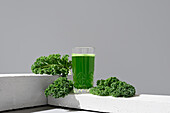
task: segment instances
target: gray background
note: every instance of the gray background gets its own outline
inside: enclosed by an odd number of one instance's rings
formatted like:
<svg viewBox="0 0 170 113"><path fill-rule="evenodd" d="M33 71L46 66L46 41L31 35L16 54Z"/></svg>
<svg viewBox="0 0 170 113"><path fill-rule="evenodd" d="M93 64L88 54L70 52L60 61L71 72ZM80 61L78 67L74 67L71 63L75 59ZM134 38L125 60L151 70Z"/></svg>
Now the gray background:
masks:
<svg viewBox="0 0 170 113"><path fill-rule="evenodd" d="M94 46L96 49L96 69L95 80L112 76L116 76L122 80L126 81L134 85L137 89L137 93L162 94L166 94L170 95L170 43L170 0L139 0L141 1L133 0L87 0L45 0L1 0L0 3L0 73L27 73L31 72L30 68L34 60L40 56L45 56L54 53L67 54L71 55L71 48L78 46Z"/></svg>

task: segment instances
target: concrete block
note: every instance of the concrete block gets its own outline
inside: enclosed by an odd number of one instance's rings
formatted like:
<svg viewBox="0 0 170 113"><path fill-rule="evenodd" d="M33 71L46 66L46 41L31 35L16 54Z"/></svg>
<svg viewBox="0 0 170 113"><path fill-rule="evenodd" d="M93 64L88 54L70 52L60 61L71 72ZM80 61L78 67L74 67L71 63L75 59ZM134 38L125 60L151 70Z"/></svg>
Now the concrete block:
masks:
<svg viewBox="0 0 170 113"><path fill-rule="evenodd" d="M59 77L57 76L45 75L27 74L0 74L0 111L7 110L15 109L20 108L36 106L42 105L46 105L47 103L47 99L44 94L44 91L48 86L51 83L56 79Z"/></svg>
<svg viewBox="0 0 170 113"><path fill-rule="evenodd" d="M55 99L51 97L48 97L48 104L50 105L61 106L65 107L83 109L104 112L124 113L170 113L170 96L152 95L146 95L144 94L137 96L129 98L117 98L109 96L103 96L105 97L89 94L69 94L69 95L63 98Z"/></svg>
<svg viewBox="0 0 170 113"><path fill-rule="evenodd" d="M152 95L148 95L144 94L130 98L117 98L109 96L103 97L90 94L70 94L67 96L63 98L55 99L51 97L46 98L44 94L44 91L48 86L50 84L60 76L43 75L29 74L0 74L0 111L15 109L27 107L31 107L36 106L49 104L50 105L60 106L65 107L83 109L97 111L104 112L125 113L170 113L170 96ZM72 80L72 76L68 76L68 78Z"/></svg>

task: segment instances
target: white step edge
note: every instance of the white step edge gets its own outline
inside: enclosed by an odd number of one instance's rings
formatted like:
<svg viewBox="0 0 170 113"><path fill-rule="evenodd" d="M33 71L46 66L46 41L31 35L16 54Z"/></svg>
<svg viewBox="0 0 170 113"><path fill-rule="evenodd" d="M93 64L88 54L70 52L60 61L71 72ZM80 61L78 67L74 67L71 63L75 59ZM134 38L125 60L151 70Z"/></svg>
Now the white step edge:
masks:
<svg viewBox="0 0 170 113"><path fill-rule="evenodd" d="M141 95L129 98L117 98L109 96L98 96L90 94L69 94L69 95L63 98L55 99L51 97L48 97L48 104L51 105L60 106L65 107L82 109L98 111L103 112L125 113L170 113L170 96L153 95L141 94Z"/></svg>
<svg viewBox="0 0 170 113"><path fill-rule="evenodd" d="M45 75L35 74L29 73L27 74L0 74L0 111L16 109L20 108L37 106L42 105L46 105L47 103L47 99L44 94L44 91L48 86L50 84L60 76Z"/></svg>
<svg viewBox="0 0 170 113"><path fill-rule="evenodd" d="M64 98L55 99L51 97L48 97L48 101L44 94L44 91L48 86L50 84L60 76L31 74L33 73L29 74L0 74L0 111L15 109L27 107L31 107L35 106L44 105L48 104L51 105L66 107L83 109L90 110L106 112L125 113L170 113L170 96L152 95L148 95L144 94L130 98L116 98L109 96L105 97L88 94L70 94ZM72 76L68 76L69 79L72 79Z"/></svg>

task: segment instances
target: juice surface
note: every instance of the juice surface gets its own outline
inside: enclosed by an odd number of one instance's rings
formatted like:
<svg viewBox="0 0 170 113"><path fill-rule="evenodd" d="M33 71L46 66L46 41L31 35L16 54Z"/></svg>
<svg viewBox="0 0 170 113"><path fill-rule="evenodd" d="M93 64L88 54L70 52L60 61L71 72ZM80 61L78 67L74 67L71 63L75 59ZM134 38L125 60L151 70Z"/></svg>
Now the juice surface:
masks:
<svg viewBox="0 0 170 113"><path fill-rule="evenodd" d="M93 79L94 71L95 55L93 54L72 54L72 65L73 77L74 87L78 89L87 89L93 87Z"/></svg>

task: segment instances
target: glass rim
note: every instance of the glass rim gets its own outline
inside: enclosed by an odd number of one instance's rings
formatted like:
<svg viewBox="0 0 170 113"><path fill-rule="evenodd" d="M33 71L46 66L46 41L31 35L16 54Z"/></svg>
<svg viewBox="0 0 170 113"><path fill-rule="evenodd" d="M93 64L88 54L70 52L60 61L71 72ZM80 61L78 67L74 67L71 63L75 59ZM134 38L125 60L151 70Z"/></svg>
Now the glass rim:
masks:
<svg viewBox="0 0 170 113"><path fill-rule="evenodd" d="M77 48L91 48L95 49L95 47L83 47L79 46L81 47L75 47L72 49Z"/></svg>
<svg viewBox="0 0 170 113"><path fill-rule="evenodd" d="M93 47L75 47L73 48L72 49L72 53L81 54L94 54L95 48Z"/></svg>
<svg viewBox="0 0 170 113"><path fill-rule="evenodd" d="M95 54L91 54L90 52L90 54L78 53L72 53L72 56L95 56Z"/></svg>

